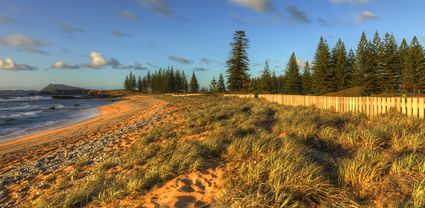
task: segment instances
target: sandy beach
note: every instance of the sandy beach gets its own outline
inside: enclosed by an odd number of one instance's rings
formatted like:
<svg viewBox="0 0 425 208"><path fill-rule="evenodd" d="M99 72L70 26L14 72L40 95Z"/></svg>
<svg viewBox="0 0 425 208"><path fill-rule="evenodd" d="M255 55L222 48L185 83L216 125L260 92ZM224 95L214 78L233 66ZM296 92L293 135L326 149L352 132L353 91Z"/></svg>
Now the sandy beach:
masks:
<svg viewBox="0 0 425 208"><path fill-rule="evenodd" d="M93 118L80 122L70 124L49 130L43 130L32 133L28 135L0 142L0 154L3 154L27 148L35 145L39 145L53 140L58 140L58 138L67 135L73 134L78 131L81 127L85 127L91 124L101 122L115 117L116 115L126 113L130 110L130 106L128 102L119 102L99 107L100 114Z"/></svg>
<svg viewBox="0 0 425 208"><path fill-rule="evenodd" d="M28 188L28 184L34 182L34 180L42 179L51 174L75 166L81 158L89 158L94 163L102 160L102 154L110 154L111 151L116 151L128 147L131 143L131 138L150 126L155 122L159 121L160 117L158 112L167 102L152 97L136 95L126 97L121 101L100 107L100 115L96 117L83 122L52 130L40 132L29 136L6 142L0 144L0 203L9 206L19 205L22 200L31 200L31 197L37 194L36 188ZM29 190L21 191L25 188Z"/></svg>

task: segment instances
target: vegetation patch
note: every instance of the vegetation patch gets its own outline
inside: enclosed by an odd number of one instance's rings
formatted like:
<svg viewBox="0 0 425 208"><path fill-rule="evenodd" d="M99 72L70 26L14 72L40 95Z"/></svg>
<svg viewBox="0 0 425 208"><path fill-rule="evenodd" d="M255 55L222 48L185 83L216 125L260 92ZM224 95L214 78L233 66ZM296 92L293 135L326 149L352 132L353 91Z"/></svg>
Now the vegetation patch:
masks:
<svg viewBox="0 0 425 208"><path fill-rule="evenodd" d="M166 97L170 102L168 107L174 109L173 117L174 123L163 123L140 136L127 152L113 156L95 168L88 175L80 175L76 171L58 181L32 204L37 207L78 207L88 205L111 205L126 197L140 198L153 189L181 175L222 166L224 171L222 186L216 201L208 202L209 206L238 207L355 207L366 206L423 207L425 194L425 125L419 120L392 113L370 118L363 115L339 114L314 108L281 106L263 101L211 96L202 97Z"/></svg>

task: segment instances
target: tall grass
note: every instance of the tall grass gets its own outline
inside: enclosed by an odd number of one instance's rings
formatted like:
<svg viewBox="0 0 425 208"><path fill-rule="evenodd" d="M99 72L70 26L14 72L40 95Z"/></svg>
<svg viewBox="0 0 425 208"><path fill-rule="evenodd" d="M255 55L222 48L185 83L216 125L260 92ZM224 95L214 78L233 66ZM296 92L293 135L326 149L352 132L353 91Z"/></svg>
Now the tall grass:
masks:
<svg viewBox="0 0 425 208"><path fill-rule="evenodd" d="M70 181L55 185L51 190L43 195L33 204L42 207L75 207L90 204L107 204L128 196L138 197L142 196L154 187L158 186L182 174L213 168L218 164L225 164L221 196L211 206L234 207L401 207L423 207L425 203L425 124L421 121L403 116L394 112L369 119L365 115L342 114L325 111L314 108L281 106L258 100L206 96L193 98L167 98L170 102L168 107L174 109L171 115L180 119L171 118L168 123L162 123L140 137L128 151L98 166L89 174ZM170 122L180 120L179 124Z"/></svg>

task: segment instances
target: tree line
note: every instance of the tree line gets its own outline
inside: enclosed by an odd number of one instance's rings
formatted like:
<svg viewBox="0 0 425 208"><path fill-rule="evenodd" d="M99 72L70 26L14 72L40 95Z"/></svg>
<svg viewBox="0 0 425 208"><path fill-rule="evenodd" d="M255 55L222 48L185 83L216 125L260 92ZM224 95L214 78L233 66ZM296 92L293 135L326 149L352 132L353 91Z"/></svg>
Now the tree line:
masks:
<svg viewBox="0 0 425 208"><path fill-rule="evenodd" d="M124 83L124 89L130 91L138 91L146 93L187 93L189 92L194 93L199 92L200 88L195 72L193 72L190 81L188 82L184 71L174 70L173 67L169 67L165 69L160 68L160 69L151 73L149 70L146 75L136 77L136 75L131 72L126 77Z"/></svg>
<svg viewBox="0 0 425 208"><path fill-rule="evenodd" d="M314 94L318 95L340 91L356 87L361 88L366 94L399 93L423 93L425 89L425 52L415 35L409 44L404 38L399 46L396 41L394 35L387 32L382 39L377 31L372 40L368 40L364 31L362 34L356 50L351 49L347 50L343 41L339 39L332 50L325 39L321 37L318 44L312 64L306 62L301 73L295 53L292 53L283 75L277 76L275 72L271 71L267 61L261 76L252 78L248 74L248 65L249 61L247 51L249 43L244 31L235 31L234 40L231 44L232 48L227 64L228 90L233 91L298 94Z"/></svg>
<svg viewBox="0 0 425 208"><path fill-rule="evenodd" d="M362 34L356 50L346 48L345 44L340 38L332 48L322 36L317 46L313 61L299 66L295 53L292 54L282 75L276 75L275 71L271 70L267 60L260 76L251 78L249 71L249 60L248 56L249 42L244 31L236 31L234 35L230 53L227 62L227 83L221 73L218 80L212 79L209 86L209 92L245 92L299 94L312 94L319 95L341 91L353 88L361 89L364 94L425 93L425 54L424 49L415 35L409 44L405 38L398 44L393 34L387 32L382 38L377 31L371 40L367 39L365 32ZM184 71L174 70L172 66L166 69L160 69L137 79L135 75L131 73L125 79L124 86L125 90L137 90L142 92L161 93L180 93L204 91L208 91L206 88L200 88L194 71L188 84Z"/></svg>

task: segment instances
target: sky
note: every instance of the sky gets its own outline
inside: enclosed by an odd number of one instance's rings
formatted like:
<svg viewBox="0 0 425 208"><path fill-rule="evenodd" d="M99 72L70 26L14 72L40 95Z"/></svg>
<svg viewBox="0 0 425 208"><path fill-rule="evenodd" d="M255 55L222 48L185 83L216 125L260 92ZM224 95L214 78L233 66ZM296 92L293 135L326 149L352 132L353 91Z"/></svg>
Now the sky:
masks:
<svg viewBox="0 0 425 208"><path fill-rule="evenodd" d="M22 0L0 0L0 90L9 89L40 89L52 82L94 89L115 89L123 87L123 79L131 71L137 75L143 75L150 71L169 66L182 70L189 76L194 70L202 87L207 86L211 79L226 71L225 63L229 56L233 35L236 30L245 30L250 43L249 53L250 63L250 75L256 76L260 75L266 60L277 74L283 74L292 51L296 54L300 67L307 61L312 61L320 36L324 37L332 48L340 37L348 48L355 48L363 30L370 39L377 30L382 36L385 32L393 32L399 43L403 37L409 41L416 35L422 43L425 42L425 28L423 24L425 1L420 0L223 0Z"/></svg>

